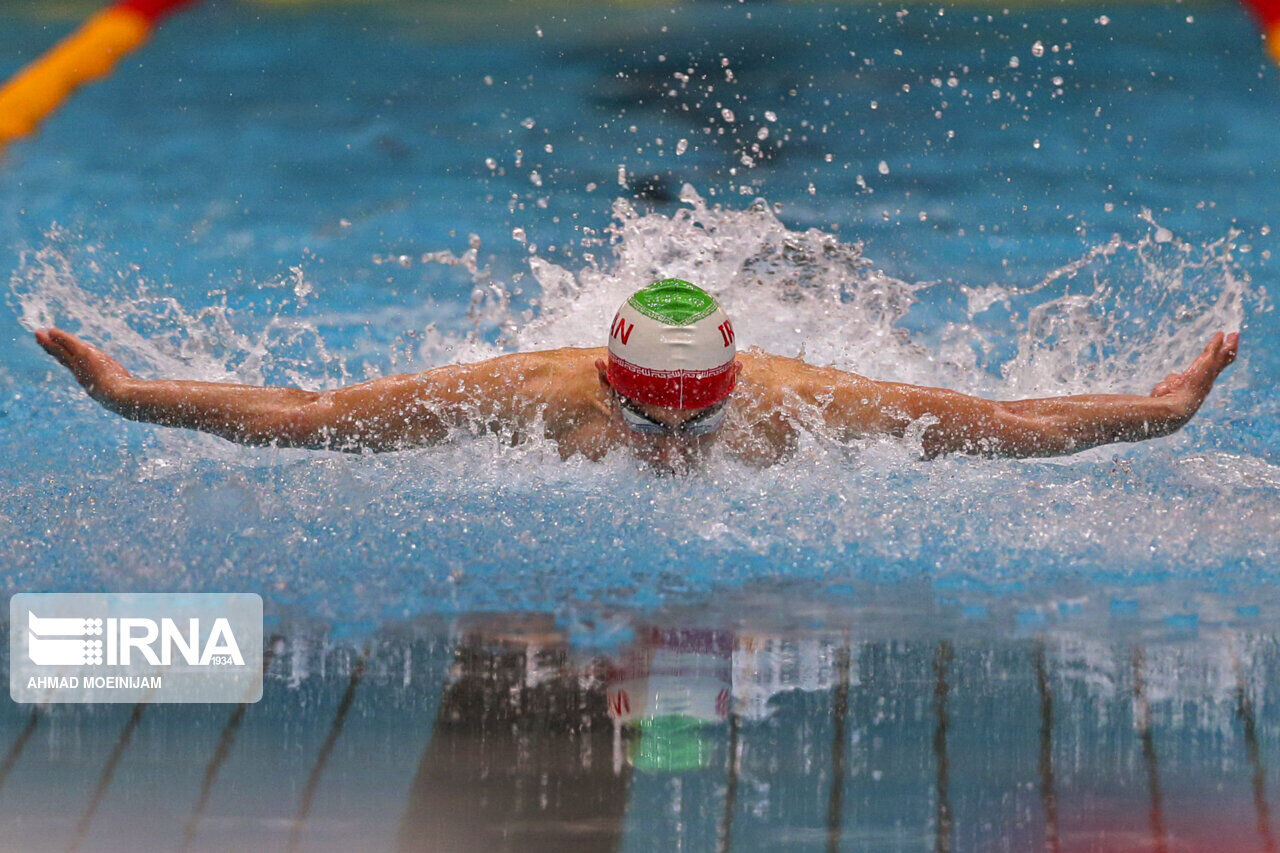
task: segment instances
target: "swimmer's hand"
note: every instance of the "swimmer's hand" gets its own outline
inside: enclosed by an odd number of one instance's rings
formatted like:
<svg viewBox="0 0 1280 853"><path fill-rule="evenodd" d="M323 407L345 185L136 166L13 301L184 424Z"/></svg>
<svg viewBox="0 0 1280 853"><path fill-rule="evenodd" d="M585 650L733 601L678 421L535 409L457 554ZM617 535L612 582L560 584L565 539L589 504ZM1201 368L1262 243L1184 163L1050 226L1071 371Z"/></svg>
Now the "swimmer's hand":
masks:
<svg viewBox="0 0 1280 853"><path fill-rule="evenodd" d="M133 380L131 374L115 360L99 349L62 330L53 329L35 331L35 338L41 347L71 372L76 381L84 388L93 399L108 409L116 410L127 386Z"/></svg>
<svg viewBox="0 0 1280 853"><path fill-rule="evenodd" d="M1198 357L1184 371L1172 373L1154 387L1150 394L1151 398L1163 398L1166 402L1174 404L1184 422L1193 416L1209 393L1214 383L1223 370L1236 359L1239 343L1239 333L1226 334L1219 332L1210 341Z"/></svg>

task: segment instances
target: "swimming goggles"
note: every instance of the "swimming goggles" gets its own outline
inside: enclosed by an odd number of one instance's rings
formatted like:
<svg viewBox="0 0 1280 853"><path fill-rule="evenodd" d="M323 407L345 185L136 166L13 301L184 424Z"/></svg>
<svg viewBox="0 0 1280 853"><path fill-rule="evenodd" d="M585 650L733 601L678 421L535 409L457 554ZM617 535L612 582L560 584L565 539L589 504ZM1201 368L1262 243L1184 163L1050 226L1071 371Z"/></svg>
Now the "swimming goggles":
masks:
<svg viewBox="0 0 1280 853"><path fill-rule="evenodd" d="M684 421L677 424L666 424L649 417L645 414L630 400L619 394L617 398L622 418L627 428L636 433L651 435L683 435L692 436L705 435L716 431L721 425L727 413L727 399L706 408Z"/></svg>

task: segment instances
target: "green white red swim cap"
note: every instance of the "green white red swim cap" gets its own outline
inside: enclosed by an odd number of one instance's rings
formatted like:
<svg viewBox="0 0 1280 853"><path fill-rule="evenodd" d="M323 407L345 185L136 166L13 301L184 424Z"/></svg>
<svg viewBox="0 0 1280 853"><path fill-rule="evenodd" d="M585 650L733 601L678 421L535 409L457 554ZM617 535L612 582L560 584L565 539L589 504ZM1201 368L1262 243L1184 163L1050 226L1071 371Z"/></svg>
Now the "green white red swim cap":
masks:
<svg viewBox="0 0 1280 853"><path fill-rule="evenodd" d="M619 309L611 325L607 377L611 386L624 397L657 406L680 409L695 409L713 405L728 396L736 384L734 332L727 316L713 297L695 285L679 279L663 279L633 294Z"/></svg>

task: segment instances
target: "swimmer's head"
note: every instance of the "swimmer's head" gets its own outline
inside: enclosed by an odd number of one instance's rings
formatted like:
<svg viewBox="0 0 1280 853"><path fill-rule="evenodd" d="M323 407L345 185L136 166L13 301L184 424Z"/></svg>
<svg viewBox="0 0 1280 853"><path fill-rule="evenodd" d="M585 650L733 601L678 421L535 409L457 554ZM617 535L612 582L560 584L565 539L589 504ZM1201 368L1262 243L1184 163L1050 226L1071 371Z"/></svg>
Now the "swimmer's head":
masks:
<svg viewBox="0 0 1280 853"><path fill-rule="evenodd" d="M737 375L734 334L730 321L715 299L699 287L679 279L663 279L636 292L618 309L610 328L607 383L624 398L651 406L680 410L703 409L721 402L733 391Z"/></svg>

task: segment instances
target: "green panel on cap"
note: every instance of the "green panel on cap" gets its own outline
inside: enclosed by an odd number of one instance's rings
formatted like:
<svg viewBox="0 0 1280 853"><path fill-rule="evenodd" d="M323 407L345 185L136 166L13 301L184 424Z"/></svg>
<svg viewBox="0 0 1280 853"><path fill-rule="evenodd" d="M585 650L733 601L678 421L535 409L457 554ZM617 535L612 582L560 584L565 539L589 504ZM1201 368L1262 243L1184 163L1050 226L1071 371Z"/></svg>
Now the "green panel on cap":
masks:
<svg viewBox="0 0 1280 853"><path fill-rule="evenodd" d="M686 281L674 278L657 281L637 292L628 300L628 304L641 313L661 323L678 326L689 325L713 313L719 306L715 299L700 288Z"/></svg>

